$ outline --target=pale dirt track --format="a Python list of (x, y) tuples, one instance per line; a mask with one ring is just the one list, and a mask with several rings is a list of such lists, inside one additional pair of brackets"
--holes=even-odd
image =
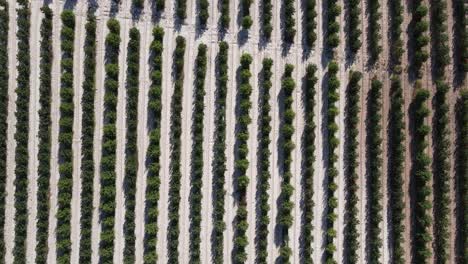
[[(280, 132), (281, 80), (286, 62), (295, 65), (293, 76), (296, 82), (293, 109), (296, 113), (292, 169), (294, 192), (290, 200), (294, 203), (292, 226), (289, 231), (289, 244), (293, 250), (291, 262), (300, 262), (301, 198), (302, 155), (301, 139), (304, 126), (302, 98), (302, 78), (307, 64), (312, 63), (318, 66), (315, 104), (316, 143), (314, 188), (313, 263), (323, 262), (324, 240), (324, 227), (327, 181), (325, 177), (326, 163), (326, 104), (327, 96), (323, 76), (327, 69), (326, 61), (322, 58), (324, 47), (324, 27), (326, 15), (322, 1), (317, 1), (317, 42), (308, 57), (303, 57), (301, 40), (303, 32), (301, 1), (296, 1), (296, 42), (285, 54), (282, 45), (281, 20), (284, 14), (281, 2), (273, 1), (272, 38), (263, 48), (260, 44), (260, 23), (261, 5), (255, 0), (250, 11), (255, 20), (244, 43), (239, 43), (240, 26), (237, 22), (240, 0), (230, 0), (231, 24), (224, 38), (229, 44), (229, 77), (226, 110), (226, 175), (224, 261), (230, 264), (235, 227), (233, 222), (237, 207), (234, 189), (234, 154), (236, 117), (235, 113), (237, 88), (236, 78), (240, 57), (244, 52), (253, 55), (251, 67), (252, 102), (250, 132), (248, 143), (250, 165), (247, 173), (250, 179), (247, 195), (248, 227), (247, 263), (253, 263), (255, 258), (256, 189), (257, 173), (258, 94), (259, 84), (257, 76), (261, 70), (263, 57), (273, 58), (273, 85), (270, 99), (272, 120), (270, 170), (270, 214), (268, 260), (272, 264), (279, 255), (275, 232), (279, 196), (281, 191), (283, 156), (279, 147)], [(217, 1), (210, 0), (210, 15), (206, 31), (196, 32), (197, 5), (195, 0), (187, 0), (187, 20), (177, 29), (174, 23), (174, 1), (166, 1), (166, 12), (162, 14), (159, 24), (164, 28), (163, 76), (161, 144), (161, 180), (159, 206), (157, 250), (161, 264), (167, 262), (168, 194), (170, 175), (170, 107), (174, 84), (171, 76), (175, 38), (180, 35), (186, 38), (182, 121), (181, 192), (180, 211), (179, 262), (189, 263), (189, 203), (192, 141), (191, 137), (194, 70), (198, 44), (208, 44), (208, 60), (205, 86), (204, 153), (201, 241), (201, 263), (211, 263), (212, 206), (211, 202), (214, 118), (215, 110), (215, 68), (219, 37), (217, 27), (219, 15)], [(123, 181), (125, 165), (126, 97), (126, 65), (129, 28), (136, 26), (141, 32), (138, 143), (138, 172), (136, 198), (136, 260), (139, 264), (143, 259), (144, 213), (146, 178), (147, 172), (145, 162), (148, 143), (147, 115), (148, 91), (151, 84), (149, 76), (149, 51), (154, 23), (149, 6), (149, 0), (145, 0), (145, 8), (137, 20), (132, 19), (130, 0), (123, 0), (115, 14), (121, 25), (120, 68), (117, 119), (116, 208), (114, 263), (123, 262), (125, 201)], [(377, 76), (383, 83), (382, 136), (383, 180), (382, 262), (388, 263), (391, 250), (388, 246), (386, 170), (386, 134), (388, 107), (389, 76), (387, 71), (388, 45), (387, 31), (389, 26), (387, 22), (381, 24), (383, 50), (377, 67), (367, 69), (367, 33), (368, 17), (365, 13), (366, 1), (361, 1), (362, 47), (352, 65), (345, 65), (345, 34), (342, 27), (340, 32), (341, 42), (335, 57), (340, 65), (340, 100), (337, 104), (340, 112), (336, 120), (339, 126), (338, 136), (341, 142), (337, 151), (339, 176), (337, 180), (338, 216), (335, 227), (338, 232), (336, 240), (336, 260), (341, 263), (343, 256), (344, 198), (344, 119), (345, 93), (350, 69), (363, 71), (361, 98), (361, 118), (359, 140), (359, 171), (360, 261), (365, 262), (366, 198), (365, 132), (366, 100), (372, 76)], [(74, 82), (75, 97), (73, 198), (72, 203), (72, 263), (78, 263), (79, 244), (81, 135), (81, 88), (83, 80), (83, 49), (86, 2), (79, 0), (74, 8), (76, 16)], [(101, 144), (103, 124), (104, 70), (105, 38), (108, 32), (106, 24), (110, 16), (110, 0), (101, 1), (97, 13), (97, 60), (95, 109), (96, 123), (94, 143), (95, 164), (93, 230), (92, 237), (93, 263), (97, 263), (100, 235), (99, 205)], [(60, 14), (64, 7), (63, 1), (54, 1), (51, 5), (54, 12), (53, 47), (54, 56), (52, 82), (52, 148), (50, 192), (49, 263), (56, 263), (56, 228), (58, 168), (58, 136), (60, 72)], [(30, 155), (29, 169), (30, 181), (28, 206), (30, 213), (28, 232), (28, 262), (34, 259), (36, 203), (34, 199), (37, 191), (35, 178), (37, 167), (38, 84), (39, 32), (33, 32), (31, 38), (32, 66), (31, 70), (30, 139), (29, 143)], [(9, 87), (7, 169), (6, 228), (12, 231), (14, 226), (14, 153), (16, 65), (16, 36), (9, 39), (9, 60), (10, 72)], [(411, 164), (409, 148), (407, 148), (405, 176), (406, 228), (405, 242), (406, 260), (410, 261), (410, 226), (409, 171)], [(406, 67), (403, 75), (406, 121), (408, 125), (408, 107), (412, 98), (413, 84), (408, 80)], [(40, 1), (32, 1), (32, 29), (39, 29)], [(5, 235), (7, 253), (6, 262), (11, 264), (14, 234), (8, 231)], [(10, 31), (16, 31), (14, 4), (10, 3)], [(405, 2), (404, 33), (412, 16)], [(389, 15), (385, 4), (381, 3), (383, 21), (387, 21)], [(430, 76), (427, 72), (424, 84), (432, 88)], [(408, 58), (405, 52), (402, 63), (408, 66)], [(345, 24), (344, 14), (339, 17), (341, 26)], [(452, 112), (454, 100), (450, 94)], [(406, 129), (407, 143), (411, 139)], [(403, 34), (406, 43), (409, 37)]]

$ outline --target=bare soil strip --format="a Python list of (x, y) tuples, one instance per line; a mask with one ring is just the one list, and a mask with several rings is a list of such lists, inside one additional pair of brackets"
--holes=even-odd
[(28, 180), (29, 184), (28, 189), (28, 205), (29, 220), (28, 220), (26, 248), (27, 252), (27, 262), (34, 263), (36, 252), (35, 253), (36, 237), (37, 205), (37, 179), (38, 173), (37, 169), (38, 163), (38, 137), (39, 115), (38, 117), (39, 103), (39, 76), (40, 46), (40, 22), (42, 18), (42, 12), (39, 10), (42, 5), (40, 1), (32, 1), (30, 6), (31, 10), (31, 33), (30, 37), (31, 71), (30, 86), (31, 84), (29, 111), (29, 135), (28, 148), (29, 152), (28, 173)]
[(16, 55), (18, 47), (16, 35), (17, 27), (16, 18), (17, 14), (16, 9), (16, 3), (12, 1), (9, 1), (9, 30), (8, 49), (9, 79), (8, 82), (8, 115), (7, 144), (7, 172), (6, 187), (5, 210), (5, 225), (4, 230), (11, 230), (4, 233), (5, 245), (5, 263), (13, 263), (13, 256), (12, 252), (14, 245), (14, 228), (15, 224), (14, 219), (15, 211), (14, 202), (15, 184), (14, 186), (15, 174), (15, 155), (16, 143), (14, 136), (16, 129), (16, 118), (15, 114), (16, 110), (16, 85), (17, 71), (16, 67), (17, 63)]

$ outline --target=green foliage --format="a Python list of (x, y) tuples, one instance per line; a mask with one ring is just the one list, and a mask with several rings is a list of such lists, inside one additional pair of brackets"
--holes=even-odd
[(428, 9), (424, 1), (420, 0), (415, 0), (413, 4), (413, 8), (412, 13), (413, 13), (412, 20), (413, 27), (412, 28), (412, 39), (414, 47), (413, 54), (412, 66), (415, 74), (420, 77), (422, 73), (421, 70), (423, 63), (425, 63), (429, 57), (427, 46), (429, 42), (429, 38), (427, 33), (429, 26), (427, 21), (427, 17)]
[(46, 5), (41, 8), (44, 15), (41, 26), (40, 63), (40, 85), (39, 89), (40, 93), (39, 128), (38, 136), (39, 140), (38, 155), (38, 179), (37, 202), (37, 226), (36, 249), (36, 263), (47, 263), (48, 245), (49, 211), (49, 190), (50, 170), (51, 148), (51, 136), (50, 132), (51, 120), (51, 80), (53, 53), (52, 48), (52, 20), (53, 14), (51, 9)]
[(283, 1), (284, 9), (284, 19), (283, 34), (283, 38), (285, 42), (290, 43), (294, 43), (294, 39), (296, 32), (295, 25), (296, 21), (295, 8), (295, 1), (293, 0), (285, 0)]
[(127, 95), (126, 116), (127, 132), (126, 130), (125, 161), (124, 189), (125, 195), (125, 210), (124, 235), (125, 239), (124, 256), (124, 263), (135, 263), (135, 202), (136, 184), (138, 168), (138, 151), (137, 142), (138, 120), (138, 105), (139, 83), (140, 35), (139, 31), (135, 27), (130, 29), (130, 39), (128, 44), (127, 63), (127, 80), (126, 89)]
[(358, 150), (359, 144), (358, 139), (359, 133), (358, 128), (360, 120), (359, 118), (360, 110), (360, 99), (362, 72), (352, 71), (349, 74), (349, 81), (346, 94), (345, 121), (346, 138), (345, 149), (345, 169), (344, 174), (346, 185), (345, 219), (344, 236), (344, 254), (348, 263), (358, 263), (359, 235), (358, 226), (360, 222), (358, 212), (358, 204), (359, 200), (358, 193), (359, 189), (358, 160)]
[(30, 10), (27, 1), (18, 1), (19, 7), (17, 10), (17, 21), (18, 25), (16, 35), (18, 40), (17, 67), (17, 85), (16, 92), (17, 96), (16, 105), (16, 131), (14, 137), (16, 141), (15, 158), (15, 173), (16, 177), (15, 182), (15, 235), (13, 253), (14, 259), (14, 263), (24, 263), (26, 258), (26, 243), (28, 219), (28, 210), (27, 206), (28, 196), (28, 163), (29, 153), (28, 148), (29, 126), (29, 109), (30, 87), (30, 55), (29, 57), (30, 47), (29, 41), (30, 33)]
[(107, 24), (109, 32), (106, 38), (106, 52), (105, 69), (106, 77), (104, 85), (104, 112), (103, 116), (104, 124), (103, 128), (101, 166), (100, 170), (101, 196), (100, 205), (101, 233), (99, 255), (101, 263), (112, 263), (114, 250), (114, 227), (116, 180), (115, 170), (116, 150), (116, 113), (118, 90), (119, 53), (120, 39), (120, 27), (119, 22), (115, 19), (110, 19)]
[(405, 146), (405, 139), (404, 106), (403, 93), (401, 81), (398, 76), (394, 76), (391, 81), (390, 94), (389, 125), (388, 131), (389, 151), (388, 167), (389, 169), (388, 175), (389, 181), (389, 201), (390, 219), (389, 223), (391, 232), (389, 245), (393, 250), (392, 257), (393, 263), (398, 264), (406, 263), (404, 257), (405, 249), (403, 248), (404, 242), (404, 232), (405, 228), (404, 223), (405, 216), (404, 211), (405, 206), (404, 201), (404, 192), (403, 188), (404, 182)]
[(468, 259), (468, 183), (468, 165), (465, 160), (468, 160), (468, 91), (463, 89), (460, 93), (460, 97), (457, 104), (457, 124), (458, 128), (457, 147), (456, 179), (457, 185), (457, 224), (459, 227), (456, 231), (456, 243), (457, 261), (460, 263), (466, 263)]
[(180, 190), (181, 173), (180, 169), (181, 163), (181, 135), (182, 131), (181, 116), (182, 108), (184, 72), (183, 73), (184, 57), (186, 46), (186, 42), (184, 38), (179, 35), (176, 39), (176, 47), (173, 58), (174, 72), (173, 71), (174, 81), (174, 92), (172, 96), (171, 107), (171, 129), (170, 142), (171, 146), (170, 161), (170, 165), (169, 165), (171, 174), (170, 178), (168, 215), (169, 221), (167, 238), (168, 242), (167, 246), (168, 250), (168, 263), (178, 263), (179, 252), (178, 254), (179, 235), (180, 232), (179, 227)]
[(175, 12), (177, 16), (177, 18), (183, 21), (185, 20), (187, 16), (186, 12), (187, 6), (187, 0), (176, 0), (175, 7)]
[(257, 263), (267, 263), (268, 251), (267, 252), (268, 240), (268, 227), (270, 223), (269, 214), (270, 209), (269, 200), (270, 197), (268, 191), (270, 187), (269, 182), (271, 177), (270, 172), (270, 165), (269, 158), (271, 154), (270, 150), (271, 118), (270, 112), (271, 108), (269, 101), (270, 99), (270, 90), (272, 86), (271, 76), (273, 75), (272, 70), (273, 61), (269, 58), (265, 58), (262, 63), (263, 67), (262, 72), (262, 80), (259, 97), (259, 140), (258, 161), (259, 165), (258, 176), (257, 191), (259, 200), (257, 201), (259, 210), (257, 215), (256, 236), (256, 259)]
[(207, 0), (198, 0), (199, 8), (198, 12), (199, 20), (201, 27), (206, 27), (207, 21), (209, 17), (209, 1)]
[[(468, 72), (468, 41), (466, 29), (467, 23), (466, 12), (466, 6), (464, 1), (453, 1), (454, 17), (454, 25), (455, 29), (454, 31), (455, 39), (455, 43), (454, 41), (457, 56), (455, 56), (456, 60), (456, 64), (459, 71), (463, 73)], [(464, 74), (462, 79), (466, 79), (466, 74)]]
[(309, 47), (313, 47), (317, 38), (317, 25), (316, 16), (317, 18), (316, 5), (317, 5), (316, 0), (307, 0), (303, 3), (305, 4), (304, 15), (305, 30), (304, 31), (306, 43)]
[(328, 155), (326, 158), (328, 166), (327, 168), (326, 175), (328, 184), (326, 192), (327, 202), (326, 217), (325, 258), (325, 262), (329, 264), (335, 264), (336, 262), (333, 255), (336, 250), (335, 239), (336, 235), (336, 231), (334, 227), (336, 219), (336, 214), (335, 210), (337, 207), (335, 192), (337, 188), (336, 183), (336, 178), (338, 175), (338, 171), (336, 167), (338, 159), (337, 150), (339, 144), (339, 140), (337, 136), (337, 127), (336, 118), (338, 114), (338, 110), (336, 104), (339, 99), (339, 93), (338, 93), (340, 82), (337, 75), (339, 68), (338, 64), (334, 61), (331, 61), (328, 66), (328, 93), (327, 118), (328, 138), (327, 136), (328, 148)]
[(165, 7), (165, 1), (167, 0), (153, 0), (154, 2), (155, 7), (157, 11), (162, 12), (164, 11)]
[(246, 234), (248, 226), (247, 215), (247, 204), (246, 197), (249, 178), (247, 171), (249, 164), (248, 157), (248, 146), (247, 142), (249, 137), (248, 127), (251, 122), (249, 111), (250, 111), (251, 105), (250, 97), (252, 90), (252, 88), (249, 81), (251, 76), (250, 67), (252, 60), (251, 54), (243, 53), (240, 59), (238, 92), (237, 99), (238, 97), (237, 113), (236, 136), (237, 154), (235, 160), (235, 174), (237, 213), (236, 211), (235, 224), (234, 245), (232, 257), (233, 256), (233, 263), (245, 263), (247, 258), (246, 247), (248, 243)]
[(198, 54), (195, 60), (195, 82), (193, 103), (192, 126), (192, 135), (191, 174), (190, 206), (190, 263), (200, 263), (201, 219), (202, 218), (201, 214), (202, 208), (201, 203), (202, 199), (203, 171), (203, 128), (204, 110), (205, 106), (204, 102), (205, 92), (205, 79), (207, 67), (207, 46), (204, 44), (200, 44), (198, 48)]
[(230, 22), (229, 7), (230, 0), (220, 0), (220, 4), (219, 2), (220, 8), (220, 15), (219, 22), (220, 28), (224, 31), (228, 29), (229, 27)]
[(382, 16), (380, 9), (380, 5), (379, 0), (369, 0), (368, 3), (369, 22), (368, 31), (368, 37), (370, 57), (371, 61), (374, 62), (378, 60), (379, 56), (382, 51), (381, 38), (381, 28), (380, 23)]
[[(4, 226), (5, 220), (5, 201), (6, 191), (5, 193), (7, 175), (6, 170), (7, 159), (6, 155), (7, 139), (7, 129), (8, 125), (7, 121), (8, 113), (8, 82), (9, 76), (8, 69), (8, 38), (9, 26), (8, 3), (4, 0), (0, 0), (0, 32), (4, 32), (0, 36), (0, 233), (4, 234), (5, 230)], [(4, 260), (5, 252), (5, 245), (4, 238), (0, 236), (0, 259)]]
[(316, 87), (318, 80), (316, 76), (317, 69), (316, 65), (309, 64), (306, 69), (304, 92), (304, 122), (305, 120), (302, 145), (303, 143), (303, 159), (302, 190), (302, 200), (304, 201), (303, 210), (303, 214), (301, 234), (302, 240), (302, 253), (304, 264), (312, 264), (312, 255), (313, 227), (312, 222), (314, 217), (313, 210), (314, 204), (313, 199), (314, 191), (313, 187), (314, 177), (315, 147), (316, 129), (316, 125), (314, 121), (314, 114)]
[(429, 166), (431, 162), (427, 152), (428, 143), (427, 138), (430, 132), (430, 127), (426, 124), (426, 120), (429, 114), (429, 110), (426, 105), (427, 100), (429, 97), (429, 92), (421, 88), (417, 87), (414, 96), (411, 109), (411, 121), (414, 127), (413, 132), (413, 144), (414, 148), (413, 161), (413, 165), (411, 175), (414, 186), (416, 185), (414, 197), (415, 203), (413, 212), (414, 216), (413, 258), (416, 263), (429, 263), (431, 255), (431, 244), (432, 236), (430, 228), (432, 220), (431, 215), (432, 202), (430, 201), (431, 191), (430, 181), (432, 176)]
[(265, 39), (269, 40), (271, 38), (271, 34), (273, 29), (272, 22), (272, 8), (273, 8), (271, 0), (262, 0), (261, 5), (262, 11), (261, 26), (261, 30)]
[(445, 83), (437, 81), (436, 86), (437, 90), (433, 101), (435, 110), (433, 119), (434, 163), (433, 161), (434, 177), (434, 215), (438, 216), (434, 218), (434, 253), (438, 264), (449, 263), (450, 233), (450, 171), (450, 162), (449, 157), (450, 153), (449, 106), (446, 97), (450, 87)]
[(443, 0), (431, 0), (431, 39), (433, 47), (432, 47), (434, 56), (433, 57), (433, 63), (435, 70), (435, 78), (440, 79), (444, 77), (446, 67), (450, 62), (450, 57), (449, 38), (447, 32), (448, 27), (447, 24), (447, 2)]
[(352, 53), (356, 53), (360, 48), (362, 44), (360, 38), (362, 33), (361, 26), (361, 21), (360, 19), (361, 15), (360, 0), (349, 0), (348, 5), (349, 10), (347, 15), (348, 23), (348, 45)]
[(282, 121), (280, 130), (283, 141), (282, 150), (283, 148), (283, 172), (281, 185), (280, 202), (278, 207), (277, 226), (281, 235), (280, 242), (279, 241), (280, 251), (279, 261), (282, 263), (289, 263), (289, 258), (291, 250), (289, 246), (289, 238), (288, 233), (293, 221), (292, 211), (293, 205), (290, 200), (294, 189), (291, 183), (291, 180), (293, 176), (291, 171), (292, 151), (294, 148), (294, 143), (292, 137), (294, 134), (294, 129), (293, 125), (295, 113), (293, 111), (293, 93), (296, 85), (292, 75), (294, 66), (290, 64), (286, 64), (282, 82), (284, 112), (281, 117)]
[(367, 126), (366, 130), (367, 134), (366, 142), (368, 170), (367, 173), (367, 197), (368, 201), (367, 218), (367, 236), (368, 258), (370, 263), (380, 263), (382, 243), (380, 226), (382, 221), (382, 165), (382, 140), (381, 136), (382, 128), (381, 120), (382, 104), (382, 83), (376, 79), (371, 80), (371, 89), (369, 90), (367, 102)]
[(340, 14), (341, 14), (341, 8), (338, 2), (338, 0), (331, 0), (327, 1), (327, 10), (328, 8), (327, 17), (327, 21), (328, 21), (325, 40), (328, 47), (332, 52), (337, 47), (338, 47), (340, 41), (339, 34), (339, 22), (336, 20), (338, 19)]
[(392, 70), (396, 73), (401, 73), (401, 59), (404, 52), (404, 45), (403, 40), (401, 36), (402, 32), (403, 15), (404, 11), (403, 6), (400, 0), (394, 0), (389, 2), (390, 24), (390, 54), (392, 54), (391, 58)]
[(132, 0), (132, 4), (134, 8), (138, 8), (139, 9), (143, 8), (144, 4), (144, 0)]
[(60, 94), (61, 98), (60, 107), (59, 134), (59, 169), (60, 177), (58, 183), (58, 197), (57, 228), (56, 232), (57, 240), (57, 259), (59, 263), (69, 263), (71, 252), (70, 226), (71, 216), (71, 201), (73, 189), (73, 153), (72, 149), (74, 109), (73, 70), (73, 65), (75, 17), (72, 11), (65, 9), (61, 15), (62, 20), (61, 43), (62, 58), (61, 59), (61, 85)]
[(94, 106), (96, 83), (95, 84), (96, 68), (96, 19), (93, 14), (89, 14), (85, 28), (86, 30), (84, 54), (85, 54), (84, 63), (84, 80), (82, 84), (82, 110), (84, 114), (82, 116), (82, 134), (81, 138), (82, 142), (81, 179), (82, 184), (81, 195), (81, 217), (80, 221), (81, 227), (80, 250), (79, 256), (80, 262), (85, 263), (91, 262), (91, 256), (92, 252), (91, 245), (92, 221), (93, 215), (93, 201), (94, 187), (93, 187), (95, 167), (94, 162), (94, 137), (95, 121)]
[(147, 177), (145, 219), (144, 260), (145, 264), (153, 263), (157, 261), (157, 253), (156, 249), (158, 225), (157, 227), (159, 193), (160, 183), (160, 155), (161, 115), (162, 103), (161, 99), (162, 89), (162, 59), (164, 30), (160, 27), (153, 28), (153, 41), (150, 48), (152, 57), (151, 61), (152, 71), (150, 76), (152, 83), (149, 90), (148, 113), (150, 120), (153, 120), (150, 126), (149, 139), (149, 144), (147, 152), (147, 165), (148, 173)]
[(225, 210), (224, 206), (225, 190), (226, 152), (226, 144), (225, 140), (226, 136), (226, 102), (228, 75), (228, 51), (229, 45), (225, 42), (219, 42), (219, 52), (217, 58), (216, 68), (217, 80), (217, 85), (215, 103), (216, 107), (214, 123), (215, 123), (215, 134), (213, 150), (213, 155), (214, 159), (212, 164), (213, 170), (213, 215), (212, 248), (213, 262), (217, 264), (224, 263), (223, 246), (223, 242), (225, 226), (224, 217)]
[(241, 8), (240, 7), (241, 17), (241, 25), (244, 30), (247, 30), (252, 26), (253, 22), (252, 18), (250, 14), (250, 8), (253, 1), (254, 0), (240, 0), (240, 4)]

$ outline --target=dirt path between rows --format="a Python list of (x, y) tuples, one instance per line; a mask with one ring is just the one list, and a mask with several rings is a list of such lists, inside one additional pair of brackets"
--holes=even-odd
[(10, 232), (4, 232), (5, 246), (5, 263), (13, 263), (13, 256), (12, 252), (14, 245), (14, 229), (15, 223), (14, 218), (15, 212), (14, 201), (15, 187), (14, 183), (15, 177), (15, 155), (16, 143), (14, 136), (16, 129), (16, 118), (15, 114), (16, 110), (16, 93), (17, 63), (16, 56), (18, 47), (16, 34), (17, 28), (16, 19), (17, 15), (15, 2), (9, 1), (9, 28), (8, 51), (9, 78), (8, 83), (8, 110), (7, 149), (7, 161), (6, 168), (7, 172), (6, 187), (5, 210), (5, 225), (4, 230), (10, 230)]

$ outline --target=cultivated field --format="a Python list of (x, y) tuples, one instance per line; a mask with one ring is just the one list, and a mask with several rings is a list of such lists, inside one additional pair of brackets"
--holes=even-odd
[(48, 0), (0, 0), (0, 263), (395, 263), (468, 263), (468, 93), (467, 4), (461, 0)]

